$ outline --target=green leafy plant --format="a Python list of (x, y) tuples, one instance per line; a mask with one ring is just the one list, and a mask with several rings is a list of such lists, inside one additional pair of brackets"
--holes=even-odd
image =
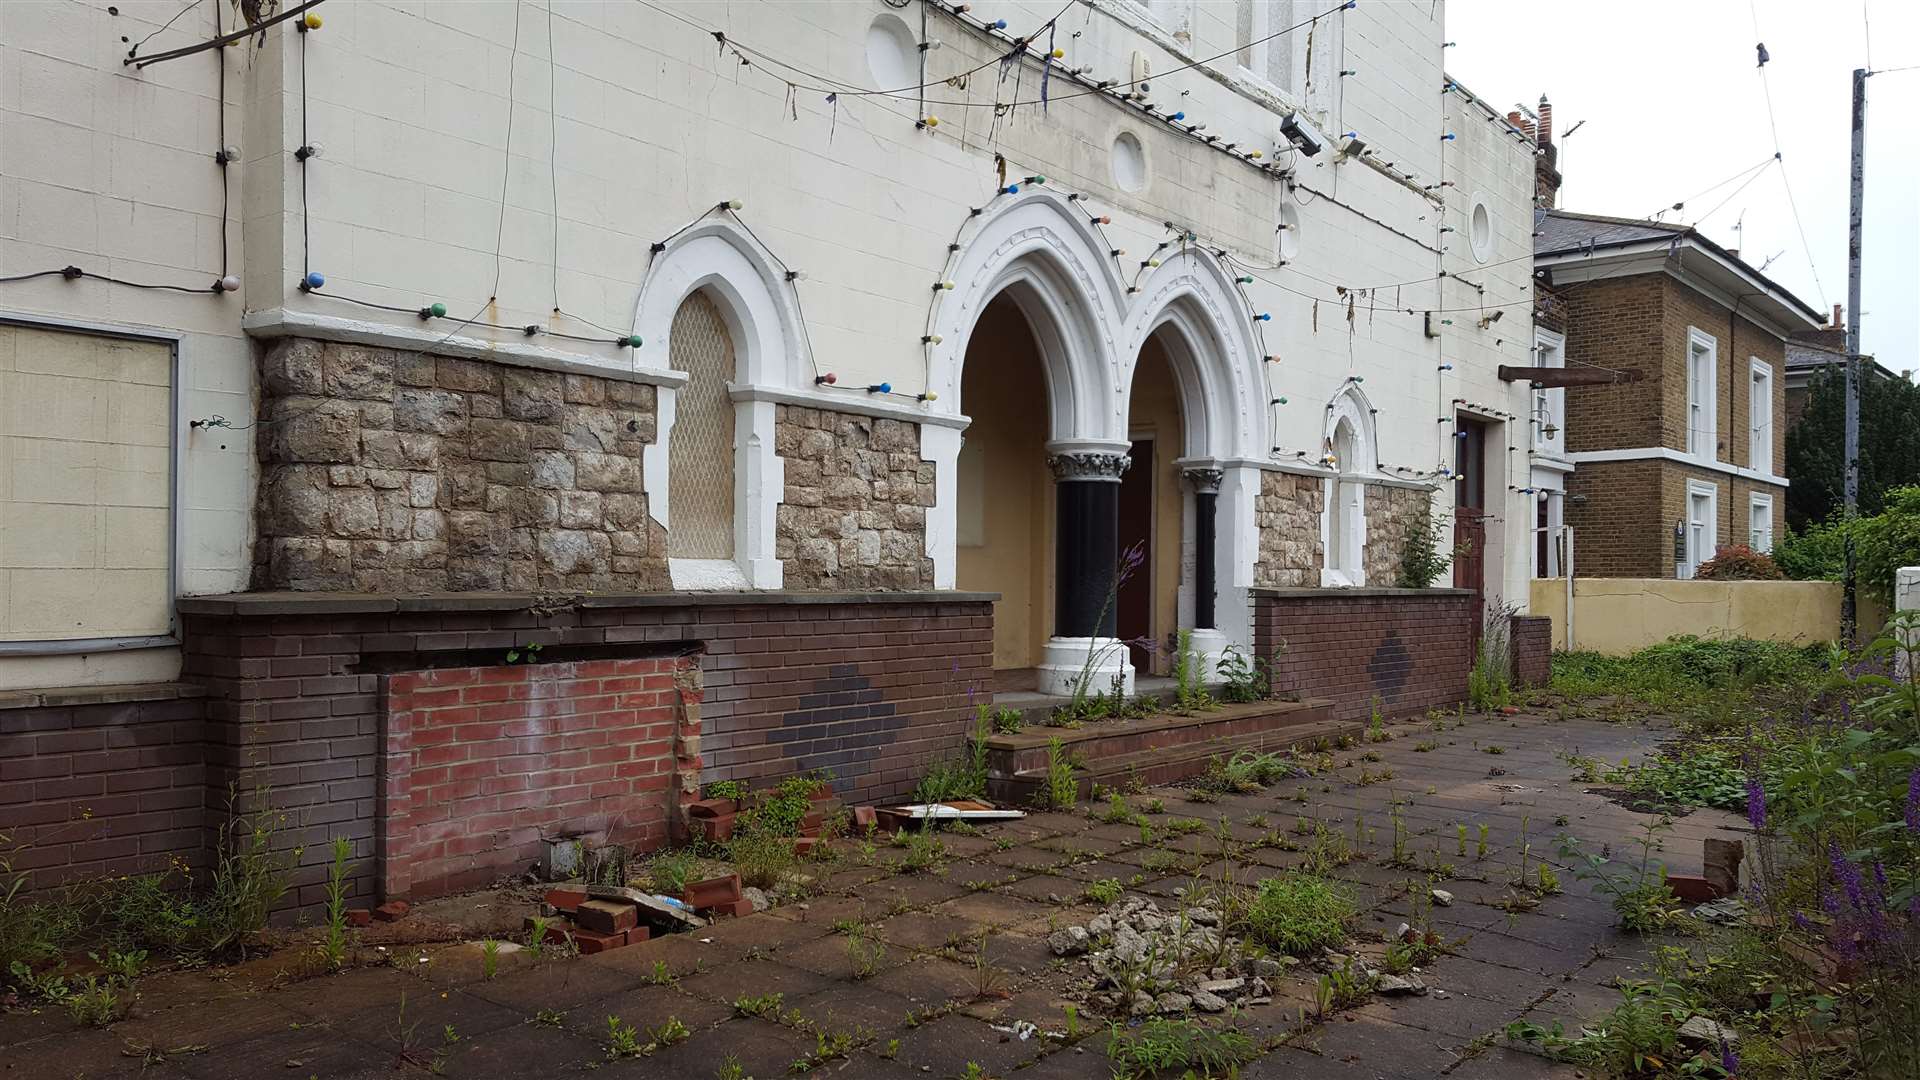
[(780, 1013), (784, 999), (784, 994), (777, 992), (756, 996), (743, 996), (735, 999), (731, 1006), (738, 1015), (757, 1017), (775, 1017)]
[(749, 793), (748, 785), (738, 780), (720, 780), (707, 783), (703, 788), (703, 798), (714, 800), (724, 799), (738, 802), (746, 799)]
[(1152, 1017), (1132, 1029), (1115, 1024), (1110, 1028), (1107, 1053), (1116, 1080), (1140, 1080), (1161, 1075), (1230, 1076), (1255, 1055), (1256, 1049), (1252, 1039), (1233, 1029), (1212, 1029), (1190, 1019)]
[(1432, 511), (1430, 502), (1423, 502), (1418, 512), (1410, 517), (1405, 530), (1401, 555), (1395, 582), (1398, 587), (1421, 589), (1430, 587), (1449, 569), (1457, 550), (1445, 547), (1443, 532)]
[(495, 939), (487, 939), (481, 944), (482, 958), (482, 974), (484, 980), (491, 981), (497, 974), (501, 942)]
[(539, 643), (529, 643), (511, 648), (505, 655), (505, 661), (506, 665), (523, 664), (538, 664), (539, 656), (544, 646)]
[(1201, 661), (1192, 646), (1192, 630), (1183, 628), (1175, 632), (1173, 671), (1176, 685), (1175, 706), (1182, 711), (1192, 711), (1211, 707), (1215, 703), (1200, 681)]
[(1090, 883), (1084, 890), (1085, 897), (1092, 902), (1105, 906), (1114, 903), (1123, 894), (1123, 888), (1119, 879), (1107, 878)]
[(1679, 903), (1667, 885), (1665, 866), (1651, 857), (1659, 834), (1671, 828), (1670, 820), (1661, 819), (1647, 823), (1636, 843), (1640, 852), (1638, 860), (1621, 869), (1605, 850), (1598, 853), (1587, 851), (1571, 836), (1562, 837), (1559, 846), (1561, 857), (1576, 861), (1573, 873), (1577, 879), (1591, 880), (1609, 897), (1622, 929), (1634, 932), (1649, 932), (1668, 929), (1680, 914)]
[(1261, 700), (1269, 696), (1271, 687), (1271, 663), (1262, 657), (1258, 661), (1235, 645), (1227, 645), (1215, 662), (1215, 677), (1221, 684), (1217, 690), (1221, 700), (1231, 703), (1239, 703)]
[(330, 969), (338, 970), (344, 964), (347, 941), (346, 906), (347, 879), (352, 867), (351, 861), (352, 842), (344, 838), (336, 838), (332, 841), (325, 900), (323, 937), (319, 946), (323, 960)]
[(728, 856), (745, 885), (765, 889), (779, 885), (793, 868), (795, 860), (792, 838), (771, 832), (749, 831), (744, 833), (737, 832), (728, 843)]
[(1491, 712), (1509, 705), (1512, 699), (1510, 621), (1516, 610), (1510, 606), (1489, 605), (1468, 680), (1469, 702), (1480, 712)]
[(856, 980), (863, 980), (877, 974), (884, 966), (888, 953), (885, 943), (876, 938), (870, 938), (863, 933), (847, 934), (846, 951), (851, 967), (852, 977)]
[(1075, 775), (1076, 764), (1058, 736), (1049, 740), (1047, 751), (1047, 767), (1044, 784), (1036, 793), (1035, 800), (1039, 806), (1056, 810), (1070, 810), (1076, 805), (1078, 798), (1078, 781)]
[(1263, 880), (1244, 915), (1249, 936), (1274, 951), (1297, 956), (1308, 955), (1346, 941), (1348, 923), (1357, 914), (1353, 898), (1347, 890), (1315, 874), (1293, 872)]
[(636, 1026), (614, 1015), (608, 1015), (604, 1040), (606, 1057), (612, 1059), (639, 1057), (645, 1052), (645, 1046), (641, 1040), (639, 1031)]
[(679, 896), (684, 892), (697, 866), (697, 859), (692, 852), (684, 849), (661, 851), (648, 861), (648, 875), (655, 889), (668, 895)]

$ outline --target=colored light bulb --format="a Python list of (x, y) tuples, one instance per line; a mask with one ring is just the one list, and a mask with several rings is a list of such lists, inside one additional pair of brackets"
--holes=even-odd
[(625, 340), (626, 346), (632, 348), (638, 348), (642, 346), (643, 340), (640, 335), (629, 335)]
[(317, 271), (309, 271), (302, 279), (303, 286), (309, 290), (317, 290), (324, 286), (326, 280), (323, 274)]

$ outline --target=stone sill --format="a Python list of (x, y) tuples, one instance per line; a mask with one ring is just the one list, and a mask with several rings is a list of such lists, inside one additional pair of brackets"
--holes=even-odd
[(1449, 598), (1475, 595), (1473, 590), (1448, 587), (1434, 587), (1418, 589), (1391, 587), (1329, 587), (1312, 588), (1254, 588), (1249, 590), (1251, 596), (1258, 598), (1284, 599), (1381, 598), (1416, 600), (1424, 597)]
[(919, 603), (943, 604), (993, 602), (1001, 598), (999, 593), (951, 591), (856, 592), (743, 591), (614, 593), (555, 598), (552, 594), (517, 592), (440, 593), (412, 595), (300, 592), (277, 591), (178, 598), (175, 608), (182, 614), (229, 616), (427, 613), (482, 611), (514, 611), (538, 608), (704, 607), (758, 605), (904, 604)]
[(205, 697), (205, 687), (184, 683), (149, 683), (106, 686), (86, 686), (0, 691), (0, 710), (36, 708), (57, 708), (109, 704), (121, 704)]

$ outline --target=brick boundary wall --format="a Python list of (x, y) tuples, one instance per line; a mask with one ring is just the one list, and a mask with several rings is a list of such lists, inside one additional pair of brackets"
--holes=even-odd
[(966, 692), (991, 688), (992, 594), (936, 592), (860, 594), (758, 593), (636, 594), (557, 598), (512, 593), (407, 597), (298, 593), (255, 593), (179, 600), (186, 636), (185, 678), (207, 687), (206, 790), (266, 790), (288, 819), (275, 843), (304, 850), (286, 905), (310, 909), (322, 901), (328, 840), (339, 835), (355, 841), (355, 896), (374, 894), (381, 725), (380, 685), (385, 674), (426, 667), (497, 665), (514, 646), (539, 643), (550, 661), (697, 651), (704, 690), (701, 708), (702, 778), (770, 781), (810, 769), (831, 769), (839, 796), (865, 802), (905, 794), (938, 757), (958, 752), (971, 726)]
[(461, 891), (516, 873), (541, 857), (543, 840), (577, 835), (643, 852), (666, 843), (683, 773), (698, 783), (698, 670), (694, 659), (679, 657), (443, 668), (385, 675), (380, 810), (376, 824), (382, 897), (412, 899)]
[(173, 865), (206, 866), (209, 811), (224, 806), (224, 792), (208, 787), (203, 770), (203, 702), (199, 688), (175, 684), (0, 693), (0, 834), (8, 836), (13, 871), (29, 873), (32, 889), (106, 876), (155, 872)]
[(1275, 691), (1332, 700), (1334, 720), (1351, 720), (1368, 718), (1377, 698), (1384, 715), (1409, 714), (1464, 701), (1471, 664), (1475, 595), (1466, 589), (1254, 589), (1252, 599), (1256, 656), (1273, 657)]
[(1518, 688), (1543, 688), (1549, 684), (1551, 675), (1552, 621), (1546, 616), (1513, 615), (1510, 622), (1510, 635), (1513, 683)]

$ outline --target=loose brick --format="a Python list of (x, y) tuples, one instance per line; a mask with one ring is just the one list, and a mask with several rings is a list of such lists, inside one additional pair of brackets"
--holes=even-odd
[(410, 911), (410, 904), (403, 900), (394, 900), (379, 906), (372, 911), (373, 918), (385, 922), (396, 922), (405, 917)]
[(588, 900), (578, 905), (572, 914), (574, 920), (581, 928), (601, 934), (612, 935), (623, 932), (637, 925), (637, 910), (634, 905), (609, 900)]
[(349, 909), (345, 912), (347, 924), (354, 927), (367, 927), (373, 922), (373, 910), (364, 908)]
[(588, 899), (586, 889), (584, 885), (561, 885), (549, 888), (544, 895), (543, 899), (546, 904), (562, 912), (571, 913)]

